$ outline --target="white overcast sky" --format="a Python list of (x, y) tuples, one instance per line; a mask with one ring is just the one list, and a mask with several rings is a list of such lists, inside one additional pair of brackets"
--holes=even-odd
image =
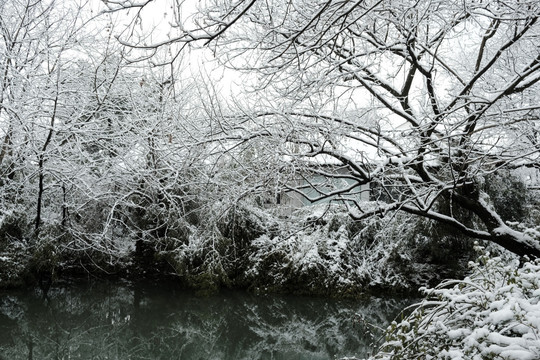
[[(114, 25), (113, 33), (127, 41), (128, 29), (136, 31), (130, 41), (139, 41), (143, 44), (150, 44), (162, 42), (175, 35), (171, 20), (178, 15), (173, 7), (173, 1), (167, 0), (155, 0), (148, 3), (141, 12), (140, 21), (136, 19), (137, 9), (117, 12), (104, 15), (109, 18)], [(240, 92), (243, 77), (237, 72), (218, 66), (212, 52), (208, 48), (191, 49), (184, 50), (177, 62), (178, 68), (182, 74), (174, 74), (181, 77), (198, 76), (210, 77), (221, 95), (228, 98)], [(201, 5), (201, 1), (186, 1), (182, 6), (181, 18), (189, 28), (189, 17), (196, 9), (197, 4)], [(90, 0), (92, 10), (96, 15), (107, 8), (101, 0)], [(174, 45), (170, 50), (173, 54), (178, 47)], [(171, 55), (167, 54), (163, 58)]]

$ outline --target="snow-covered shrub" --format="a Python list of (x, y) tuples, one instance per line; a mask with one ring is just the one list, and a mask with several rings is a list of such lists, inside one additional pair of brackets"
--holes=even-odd
[[(231, 239), (235, 247), (235, 256), (242, 255), (253, 240), (265, 234), (271, 233), (271, 228), (273, 228), (276, 221), (269, 213), (260, 208), (247, 203), (242, 204), (236, 204), (228, 208), (222, 216), (217, 221), (217, 230), (225, 237)], [(220, 213), (218, 208), (215, 212)]]
[(325, 228), (318, 228), (313, 231), (303, 232), (289, 236), (280, 236), (270, 237), (264, 234), (252, 243), (254, 251), (249, 257), (250, 267), (246, 275), (252, 287), (267, 288), (274, 290), (301, 293), (311, 293), (324, 294), (337, 290), (345, 291), (350, 287), (365, 283), (364, 279), (359, 279), (363, 272), (361, 268), (350, 259), (350, 250), (347, 245), (349, 239), (342, 227), (336, 233), (328, 233)]
[(386, 341), (380, 348), (380, 352), (370, 359), (470, 359), (474, 360), (495, 359), (531, 360), (540, 358), (540, 260), (527, 262), (520, 267), (518, 262), (506, 263), (497, 257), (491, 258), (487, 254), (480, 257), (478, 262), (472, 264), (472, 274), (463, 280), (447, 281), (432, 289), (425, 289), (427, 297), (411, 314), (399, 323), (393, 322), (387, 332)]
[[(336, 205), (321, 204), (302, 209), (289, 217), (287, 221), (280, 221), (278, 229), (270, 233), (266, 233), (252, 241), (249, 256), (249, 267), (246, 273), (246, 284), (253, 289), (261, 291), (279, 291), (344, 296), (353, 296), (365, 291), (389, 289), (407, 291), (415, 291), (419, 286), (440, 282), (442, 276), (453, 275), (461, 275), (458, 270), (454, 271), (449, 264), (451, 259), (455, 264), (466, 250), (459, 250), (460, 242), (452, 243), (436, 233), (426, 220), (416, 218), (403, 214), (387, 218), (372, 218), (359, 222), (352, 219), (345, 208)], [(456, 258), (449, 255), (460, 254)], [(466, 262), (460, 267), (466, 267)]]
[(188, 224), (184, 239), (176, 241), (171, 247), (162, 249), (157, 253), (155, 259), (166, 263), (169, 270), (173, 271), (186, 286), (207, 293), (215, 292), (221, 287), (247, 287), (243, 281), (243, 274), (247, 266), (247, 261), (252, 241), (263, 234), (271, 233), (270, 228), (275, 227), (275, 219), (268, 213), (248, 203), (239, 203), (231, 205), (224, 202), (217, 202), (205, 208), (206, 221), (201, 221), (198, 225)]

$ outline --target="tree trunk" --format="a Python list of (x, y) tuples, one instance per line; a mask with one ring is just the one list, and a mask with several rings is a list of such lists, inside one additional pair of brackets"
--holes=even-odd
[(58, 102), (58, 93), (54, 101), (53, 111), (51, 116), (50, 125), (49, 131), (46, 139), (43, 145), (42, 150), (39, 156), (38, 163), (38, 172), (39, 176), (38, 181), (38, 192), (36, 213), (35, 226), (36, 237), (39, 233), (41, 222), (42, 201), (44, 190), (44, 171), (45, 155), (47, 148), (51, 141), (54, 130), (54, 126), (56, 117)]

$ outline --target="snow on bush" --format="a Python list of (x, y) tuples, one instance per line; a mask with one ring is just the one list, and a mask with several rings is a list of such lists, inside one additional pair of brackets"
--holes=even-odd
[(401, 251), (401, 242), (391, 237), (379, 236), (382, 223), (376, 219), (359, 223), (351, 219), (347, 212), (338, 206), (319, 205), (304, 209), (296, 214), (286, 222), (282, 221), (275, 233), (262, 235), (252, 241), (246, 274), (247, 281), (255, 291), (283, 291), (301, 293), (331, 294), (341, 296), (350, 296), (370, 288), (384, 288), (405, 289), (409, 288), (407, 276), (394, 262), (397, 257), (407, 256), (406, 252)]
[(496, 359), (506, 359), (526, 360), (540, 359), (540, 260), (526, 262), (520, 267), (518, 262), (506, 263), (498, 257), (490, 258), (488, 252), (480, 257), (478, 262), (472, 264), (472, 274), (463, 280), (445, 282), (433, 289), (424, 289), (427, 297), (411, 314), (399, 323), (393, 322), (388, 329), (385, 343), (380, 348), (380, 352), (370, 359), (469, 359), (473, 360)]
[[(353, 220), (345, 208), (336, 204), (319, 204), (300, 209), (286, 218), (276, 219), (273, 230), (253, 239), (250, 243), (244, 280), (250, 289), (263, 292), (273, 291), (316, 294), (338, 296), (355, 296), (370, 290), (415, 291), (418, 287), (438, 283), (444, 278), (461, 276), (467, 266), (467, 259), (474, 259), (472, 246), (462, 247), (457, 239), (450, 239), (441, 231), (437, 231), (430, 222), (404, 214), (395, 214), (391, 217), (366, 219), (360, 222)], [(260, 228), (272, 228), (265, 225)], [(431, 237), (425, 234), (436, 234)]]

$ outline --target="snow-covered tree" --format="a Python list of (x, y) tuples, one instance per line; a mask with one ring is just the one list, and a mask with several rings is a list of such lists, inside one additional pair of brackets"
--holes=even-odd
[(198, 191), (186, 191), (206, 165), (207, 152), (196, 149), (207, 129), (204, 111), (197, 111), (196, 92), (186, 79), (179, 85), (169, 71), (145, 69), (139, 64), (131, 66), (126, 59), (130, 54), (113, 39), (112, 34), (118, 24), (112, 17), (96, 17), (89, 3), (50, 1), (13, 1), (0, 3), (0, 221), (2, 245), (22, 241), (34, 249), (48, 247), (53, 253), (44, 257), (44, 261), (55, 261), (53, 255), (66, 251), (96, 252), (113, 255), (129, 250), (137, 240), (162, 237), (189, 213), (187, 204)]
[(84, 4), (75, 3), (68, 5), (53, 1), (8, 1), (1, 4), (0, 26), (1, 38), (0, 49), (2, 56), (0, 81), (1, 85), (0, 104), (0, 121), (2, 125), (2, 141), (0, 153), (0, 163), (2, 183), (2, 211), (9, 213), (19, 206), (33, 206), (32, 210), (19, 208), (18, 211), (29, 217), (33, 216), (32, 224), (36, 235), (40, 232), (43, 223), (45, 202), (52, 201), (50, 208), (62, 204), (61, 196), (49, 197), (52, 192), (59, 193), (62, 186), (58, 181), (61, 169), (52, 164), (59, 159), (57, 136), (61, 129), (68, 127), (73, 118), (80, 116), (77, 104), (77, 85), (73, 87), (75, 74), (71, 69), (76, 58), (81, 32), (90, 17), (83, 15)]
[[(118, 34), (121, 42), (150, 56), (163, 50), (180, 51), (187, 45), (199, 44), (211, 48), (219, 59), (228, 66), (254, 74), (250, 79), (261, 98), (257, 101), (249, 100), (238, 118), (250, 123), (243, 138), (272, 139), (282, 161), (281, 167), (304, 175), (303, 179), (285, 183), (289, 189), (306, 193), (306, 188), (314, 188), (315, 199), (334, 198), (346, 199), (352, 216), (359, 219), (398, 210), (436, 220), (472, 238), (492, 241), (519, 255), (540, 256), (540, 243), (535, 229), (510, 226), (501, 219), (485, 190), (485, 180), (497, 172), (539, 167), (538, 126), (538, 89), (540, 77), (540, 54), (538, 46), (540, 6), (537, 1), (453, 1), (428, 0), (414, 1), (370, 0), (356, 1), (320, 0), (259, 1), (255, 0), (215, 1), (209, 0), (194, 8), (186, 1), (170, 1), (164, 15), (172, 25), (167, 31), (145, 34), (137, 25), (154, 4), (150, 0), (137, 3), (106, 1), (108, 12), (125, 12), (136, 15), (131, 31)], [(357, 200), (363, 184), (374, 184), (380, 196), (368, 205)], [(223, 134), (234, 138), (237, 134), (225, 129)], [(311, 180), (334, 178), (331, 182)]]

